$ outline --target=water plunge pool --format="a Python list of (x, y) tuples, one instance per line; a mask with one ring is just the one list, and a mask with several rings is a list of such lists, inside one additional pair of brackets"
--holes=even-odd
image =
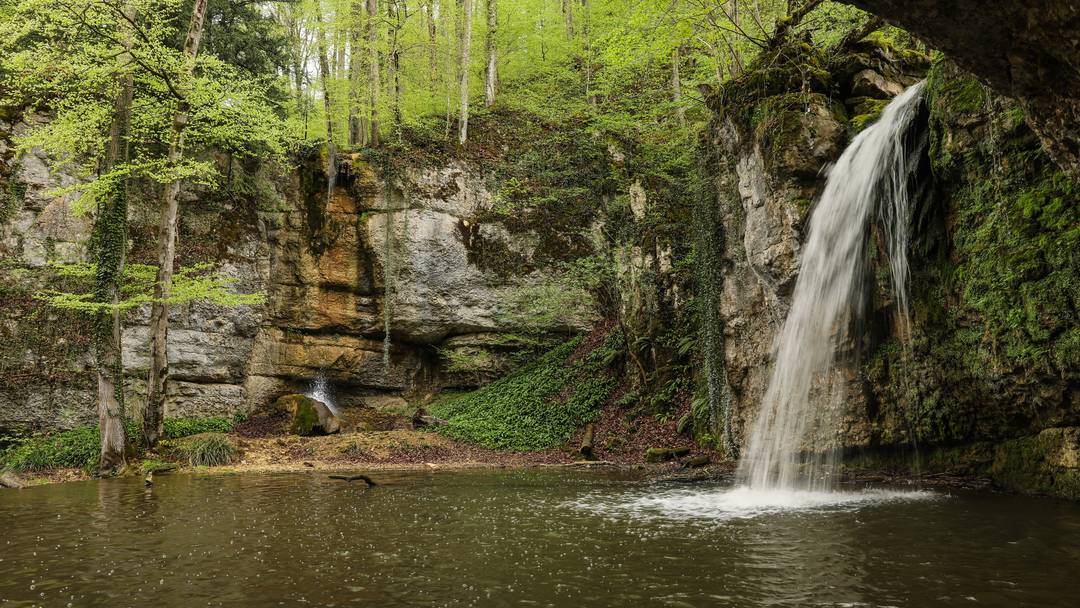
[(1069, 606), (1074, 600), (1074, 578), (1080, 570), (1080, 505), (1055, 500), (964, 491), (846, 490), (844, 494), (767, 495), (710, 484), (650, 484), (623, 472), (535, 469), (371, 473), (381, 485), (374, 488), (327, 479), (323, 474), (163, 476), (149, 489), (138, 479), (91, 481), (0, 492), (0, 515), (5, 531), (0, 542), (0, 606), (451, 606)]

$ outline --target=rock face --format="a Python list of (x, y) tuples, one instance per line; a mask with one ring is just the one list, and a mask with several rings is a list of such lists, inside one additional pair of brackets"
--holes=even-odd
[[(281, 395), (306, 391), (320, 377), (334, 386), (339, 406), (350, 407), (378, 394), (420, 396), (447, 386), (472, 387), (508, 370), (515, 340), (503, 337), (522, 328), (504, 309), (522, 284), (544, 280), (531, 261), (537, 236), (528, 229), (508, 229), (490, 212), (495, 200), (489, 179), (465, 160), (442, 159), (427, 166), (396, 161), (389, 177), (358, 156), (342, 158), (334, 194), (327, 197), (324, 165), (315, 157), (285, 177), (266, 166), (243, 166), (218, 157), (219, 168), (231, 181), (214, 190), (185, 192), (179, 242), (179, 264), (212, 261), (240, 293), (266, 293), (266, 305), (229, 307), (197, 302), (171, 307), (167, 416), (220, 416), (267, 406)], [(0, 428), (51, 428), (92, 424), (96, 419), (87, 322), (76, 314), (44, 308), (32, 296), (41, 289), (83, 290), (76, 280), (59, 283), (48, 262), (86, 262), (92, 215), (72, 213), (74, 198), (52, 196), (50, 190), (75, 183), (75, 177), (52, 169), (48, 158), (35, 151), (15, 158), (11, 137), (30, 128), (24, 123), (0, 124), (0, 298), (0, 379)], [(133, 310), (125, 320), (124, 349), (129, 413), (140, 414), (148, 363), (148, 308)], [(155, 208), (134, 206), (131, 212), (131, 263), (154, 263)], [(492, 252), (521, 263), (522, 272), (505, 272), (483, 262)], [(463, 372), (451, 363), (465, 359), (488, 362)], [(562, 318), (549, 329), (566, 329)]]
[(965, 69), (980, 77), (999, 93), (1022, 101), (1029, 114), (1032, 126), (1056, 161), (1075, 176), (1080, 177), (1080, 37), (1080, 5), (1071, 0), (955, 0), (948, 2), (932, 0), (841, 0), (883, 17), (893, 23), (926, 39), (929, 44), (943, 51)]

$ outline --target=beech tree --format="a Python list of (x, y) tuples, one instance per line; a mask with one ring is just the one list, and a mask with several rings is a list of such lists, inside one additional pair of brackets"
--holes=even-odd
[(462, 17), (463, 21), (461, 40), (461, 65), (459, 135), (459, 143), (464, 144), (467, 139), (469, 112), (469, 98), (470, 54), (472, 42), (472, 24), (473, 0), (464, 0)]
[[(179, 196), (181, 185), (180, 177), (176, 176), (164, 184), (164, 194), (159, 227), (158, 266), (155, 284), (155, 297), (152, 306), (150, 324), (150, 365), (143, 430), (143, 437), (147, 447), (154, 447), (163, 433), (165, 393), (168, 371), (168, 358), (167, 345), (169, 300), (171, 293), (175, 256)], [(208, 0), (195, 0), (182, 50), (185, 67), (178, 71), (179, 76), (189, 80), (194, 70), (194, 63), (201, 41)], [(178, 166), (184, 152), (184, 134), (189, 119), (187, 99), (179, 99), (172, 117), (172, 129), (167, 156), (167, 163), (171, 166)], [(184, 83), (178, 82), (176, 86), (185, 87)]]

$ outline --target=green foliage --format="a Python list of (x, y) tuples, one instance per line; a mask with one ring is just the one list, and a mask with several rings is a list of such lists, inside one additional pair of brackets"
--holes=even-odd
[[(55, 308), (90, 313), (95, 313), (117, 309), (122, 311), (129, 310), (154, 301), (153, 295), (156, 276), (156, 267), (142, 264), (126, 264), (123, 270), (123, 282), (120, 290), (125, 297), (117, 305), (103, 303), (91, 292), (75, 292), (52, 290), (40, 290), (34, 297)], [(235, 279), (213, 272), (211, 264), (202, 263), (177, 270), (173, 277), (173, 284), (168, 303), (172, 305), (201, 301), (227, 306), (258, 305), (265, 301), (265, 294), (236, 294), (229, 289)], [(59, 277), (80, 280), (90, 280), (96, 275), (97, 267), (93, 264), (65, 264), (53, 263), (52, 267)]]
[(435, 415), (448, 420), (449, 425), (438, 430), (451, 437), (477, 443), (487, 448), (532, 451), (556, 447), (569, 439), (574, 430), (595, 418), (615, 383), (609, 368), (621, 350), (622, 335), (616, 331), (606, 336), (598, 347), (587, 353), (579, 353), (581, 338), (571, 340), (553, 349), (529, 366), (474, 392), (449, 397), (432, 404), (429, 409)]
[(208, 467), (228, 465), (234, 462), (239, 454), (237, 449), (226, 436), (219, 433), (207, 433), (194, 436), (177, 444), (177, 448), (190, 465)]
[(225, 417), (210, 417), (208, 418), (165, 418), (164, 423), (164, 437), (168, 439), (175, 439), (205, 433), (229, 433), (233, 427), (233, 420)]
[(0, 470), (25, 471), (41, 471), (62, 468), (80, 468), (88, 471), (97, 468), (100, 455), (100, 435), (97, 427), (82, 427), (71, 430), (36, 435), (8, 448), (0, 454)]
[[(179, 48), (190, 16), (190, 4), (168, 0), (93, 1), (25, 0), (0, 21), (0, 71), (6, 80), (0, 103), (34, 112), (48, 113), (50, 120), (33, 122), (34, 129), (17, 140), (20, 153), (39, 147), (50, 155), (54, 167), (70, 170), (81, 179), (55, 194), (80, 193), (76, 205), (83, 210), (92, 208), (125, 179), (140, 178), (162, 183), (181, 179), (206, 186), (218, 178), (215, 165), (197, 154), (212, 149), (238, 155), (284, 159), (285, 145), (275, 77), (265, 72), (258, 75), (229, 63), (212, 52), (229, 48), (215, 32), (214, 18), (223, 14), (216, 2), (207, 24), (208, 46), (192, 63)], [(135, 82), (131, 121), (131, 160), (100, 174), (113, 113), (117, 82), (124, 76), (131, 76)], [(185, 154), (176, 164), (167, 161), (165, 144), (172, 138), (173, 118), (181, 103), (186, 110)], [(273, 23), (266, 14), (236, 5), (243, 16), (233, 21)], [(254, 52), (229, 54), (228, 60), (254, 59)], [(137, 16), (130, 22), (121, 17), (125, 8)], [(125, 49), (124, 38), (130, 38), (130, 49)], [(233, 36), (249, 31), (241, 26)]]

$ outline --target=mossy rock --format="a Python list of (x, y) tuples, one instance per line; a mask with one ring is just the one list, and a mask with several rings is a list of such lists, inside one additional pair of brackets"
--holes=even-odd
[(322, 402), (300, 394), (291, 394), (280, 397), (272, 407), (272, 413), (279, 415), (285, 415), (289, 416), (288, 432), (295, 435), (308, 436), (330, 434), (340, 431), (341, 423), (337, 416)]

